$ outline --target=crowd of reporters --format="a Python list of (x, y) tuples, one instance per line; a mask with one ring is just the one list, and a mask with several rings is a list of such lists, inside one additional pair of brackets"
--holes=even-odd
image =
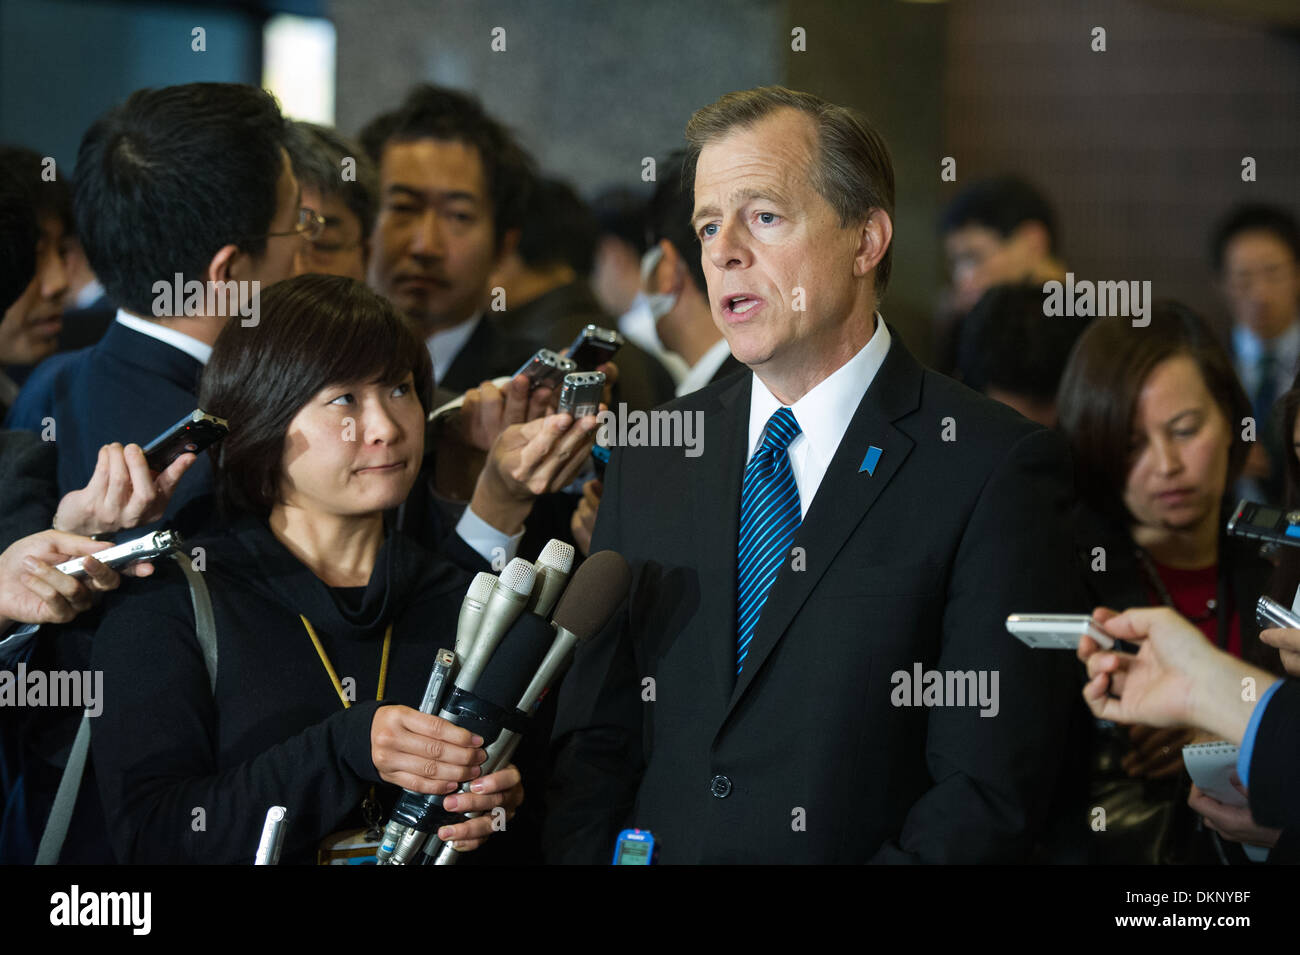
[[(411, 706), (472, 576), (558, 536), (588, 551), (603, 490), (587, 467), (597, 421), (555, 413), (555, 394), (509, 376), (539, 348), (560, 348), (589, 324), (621, 328), (630, 341), (608, 367), (608, 406), (643, 410), (744, 371), (714, 322), (677, 156), (663, 168), (650, 201), (612, 190), (588, 207), (569, 184), (543, 175), (510, 133), (464, 93), (423, 85), (349, 139), (333, 129), (285, 120), (264, 91), (226, 83), (140, 91), (92, 125), (79, 150), (74, 183), (44, 178), (39, 154), (0, 149), (0, 242), (4, 242), (0, 462), (0, 666), (104, 673), (105, 712), (94, 723), (91, 764), (60, 859), (65, 862), (241, 862), (250, 857), (267, 805), (299, 806), (284, 860), (310, 862), (331, 833), (372, 826), (400, 789), (443, 794), (475, 781), (448, 809), (519, 812), (518, 823), (495, 835), (488, 814), (438, 833), (490, 861), (539, 862), (549, 760), (546, 711), (513, 766), (480, 777), (481, 739)], [(1259, 630), (1251, 608), (1263, 592), (1289, 605), (1300, 582), (1300, 564), (1223, 533), (1238, 493), (1299, 507), (1300, 238), (1285, 211), (1248, 207), (1224, 219), (1212, 256), (1236, 322), (1229, 347), (1186, 305), (1157, 301), (1148, 324), (1044, 317), (1042, 284), (1065, 274), (1051, 206), (1026, 182), (1000, 178), (965, 189), (941, 222), (954, 290), (942, 320), (941, 369), (1063, 435), (1075, 467), (1077, 569), (1097, 608), (1165, 606), (1168, 612), (1097, 613), (1111, 634), (1147, 641), (1134, 658), (1083, 643), (1088, 679), (1068, 738), (1059, 824), (1041, 838), (1039, 860), (1070, 862), (1246, 862), (1237, 844), (1270, 846), (1274, 862), (1299, 859), (1300, 787), (1276, 751), (1300, 740), (1294, 710), (1300, 631)], [(82, 713), (70, 707), (2, 715), (3, 862), (33, 861)], [(122, 576), (90, 559), (80, 582), (54, 566), (167, 523), (205, 560), (222, 670), (214, 684), (196, 647), (190, 584), (174, 560), (132, 565)], [(1203, 733), (1255, 741), (1249, 810), (1231, 808), (1188, 786), (1180, 749)], [(140, 446), (197, 407), (232, 423), (215, 450), (151, 471)], [(160, 315), (156, 282), (259, 283), (258, 315), (203, 307)], [(1259, 675), (1259, 715), (1194, 711), (1185, 703), (1245, 674)], [(77, 316), (81, 337), (68, 340), (74, 264), (84, 256), (85, 286), (103, 293)], [(1090, 840), (1082, 821), (1103, 806), (1114, 837)], [(346, 696), (322, 672), (354, 678)], [(1259, 441), (1241, 440), (1246, 418), (1259, 424)], [(430, 417), (460, 395), (457, 412)]]

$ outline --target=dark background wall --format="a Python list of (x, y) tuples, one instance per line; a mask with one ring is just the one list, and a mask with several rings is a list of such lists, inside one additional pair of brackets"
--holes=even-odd
[[(1057, 206), (1063, 226), (1065, 259), (1078, 278), (1151, 280), (1154, 296), (1180, 298), (1209, 316), (1223, 314), (1208, 265), (1208, 242), (1214, 223), (1232, 203), (1247, 200), (1276, 202), (1300, 212), (1300, 43), (1295, 34), (1265, 29), (1257, 24), (1188, 14), (1154, 4), (1103, 0), (1085, 4), (1015, 0), (949, 4), (946, 79), (942, 93), (947, 154), (957, 157), (959, 181), (942, 187), (945, 196), (977, 176), (1005, 170), (1020, 172), (1044, 189)], [(1246, 155), (1257, 159), (1257, 182), (1243, 183), (1241, 161)], [(1091, 52), (1091, 29), (1106, 28), (1107, 52)]]
[[(218, 6), (165, 3), (124, 3), (111, 0), (0, 0), (0, 141), (23, 145), (55, 158), (60, 168), (72, 168), (83, 131), (97, 116), (138, 88), (201, 81), (258, 82), (261, 75), (261, 14), (248, 10)], [(191, 49), (191, 31), (197, 26), (205, 29), (206, 53)]]

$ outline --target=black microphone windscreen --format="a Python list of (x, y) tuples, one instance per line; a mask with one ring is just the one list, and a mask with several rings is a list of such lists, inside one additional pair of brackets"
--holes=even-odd
[(591, 555), (577, 568), (555, 610), (552, 618), (556, 625), (569, 631), (585, 641), (605, 626), (624, 599), (630, 586), (631, 574), (626, 560), (617, 551), (605, 550)]
[(492, 655), (474, 687), (473, 694), (503, 709), (513, 709), (519, 701), (555, 637), (554, 630), (545, 619), (534, 613), (526, 612), (518, 617)]

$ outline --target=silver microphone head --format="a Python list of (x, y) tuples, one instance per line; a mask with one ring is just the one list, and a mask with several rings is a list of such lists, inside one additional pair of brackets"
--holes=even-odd
[(544, 547), (536, 561), (536, 565), (555, 568), (567, 576), (571, 571), (576, 551), (573, 545), (557, 539), (551, 539)]
[(537, 577), (529, 603), (526, 609), (543, 617), (548, 617), (562, 594), (566, 585), (574, 561), (575, 549), (572, 545), (557, 539), (551, 539), (544, 547), (536, 563)]
[(511, 626), (524, 610), (535, 582), (536, 572), (532, 564), (521, 558), (514, 558), (502, 572), (491, 594), (485, 602), (478, 634), (466, 657), (460, 664), (460, 671), (455, 681), (456, 686), (464, 690), (471, 690), (495, 649)]
[(535, 580), (536, 571), (533, 565), (526, 559), (515, 557), (500, 574), (497, 589), (503, 587), (525, 598), (530, 594)]
[(479, 631), (483, 612), (486, 604), (497, 584), (497, 577), (490, 572), (482, 571), (475, 576), (462, 603), (458, 623), (454, 651), (458, 661), (463, 660), (471, 649)]

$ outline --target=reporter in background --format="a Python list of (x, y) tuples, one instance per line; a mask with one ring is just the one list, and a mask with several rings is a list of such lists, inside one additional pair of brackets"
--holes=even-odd
[[(418, 470), (432, 382), (429, 354), (411, 325), (384, 300), (353, 280), (307, 274), (283, 282), (263, 295), (264, 320), (253, 328), (229, 327), (217, 340), (201, 386), (203, 406), (239, 424), (214, 452), (220, 524), (200, 540), (214, 613), (217, 649), (215, 694), (199, 649), (186, 579), (171, 567), (115, 602), (94, 641), (93, 664), (104, 672), (106, 704), (93, 734), (93, 752), (111, 840), (120, 862), (249, 862), (268, 806), (284, 805), (290, 814), (283, 861), (310, 862), (328, 833), (359, 826), (382, 825), (400, 788), (446, 794), (479, 775), (482, 741), (447, 722), (400, 704), (418, 702), (438, 647), (451, 639), (469, 575), (386, 526), (386, 513), (406, 499)], [(536, 491), (567, 483), (589, 445), (597, 420), (552, 416), (505, 429), (478, 482), (510, 485), (517, 500), (513, 507), (495, 507), (492, 496), (478, 493), (470, 506), (500, 533), (506, 554)], [(459, 811), (514, 810), (523, 797), (519, 773), (512, 766), (477, 780), (475, 792), (455, 797), (447, 807)], [(493, 828), (490, 813), (439, 834), (473, 849)], [(205, 827), (193, 826), (195, 806), (205, 808)]]
[[(137, 91), (99, 118), (83, 136), (78, 153), (74, 204), (79, 236), (90, 265), (119, 309), (111, 327), (94, 346), (48, 359), (32, 373), (10, 413), (6, 424), (40, 434), (54, 421), (60, 493), (86, 485), (102, 445), (117, 441), (147, 442), (194, 410), (198, 377), (218, 333), (230, 319), (257, 304), (253, 292), (290, 275), (301, 238), (315, 229), (318, 218), (300, 206), (299, 190), (283, 146), (286, 124), (273, 97), (259, 88), (232, 83), (197, 83)], [(204, 457), (171, 500), (166, 518), (174, 518), (187, 504), (211, 492), (208, 462)], [(186, 284), (199, 282), (205, 296), (173, 288), (178, 276)], [(172, 314), (183, 291), (183, 314)]]
[(1087, 326), (1082, 322), (1046, 317), (1043, 310), (1044, 294), (1040, 285), (996, 285), (984, 293), (966, 316), (959, 329), (954, 376), (970, 387), (1020, 412), (1024, 416), (1049, 428), (1057, 425), (1056, 393), (1074, 344)]
[(1082, 637), (1077, 655), (1086, 663), (1089, 679), (1082, 694), (1095, 716), (1102, 720), (1166, 727), (1192, 726), (1240, 747), (1236, 771), (1241, 791), (1248, 796), (1251, 819), (1284, 832), (1269, 861), (1300, 862), (1293, 834), (1300, 829), (1300, 681), (1282, 679), (1208, 645), (1193, 625), (1169, 608), (1134, 608), (1119, 615), (1100, 607), (1093, 615), (1111, 636), (1141, 643), (1136, 655), (1103, 651), (1093, 639)]
[[(1075, 532), (1093, 602), (1114, 607), (1166, 604), (1196, 624), (1209, 642), (1256, 665), (1279, 668), (1277, 653), (1259, 641), (1252, 607), (1265, 588), (1270, 566), (1252, 545), (1224, 536), (1228, 492), (1241, 469), (1249, 446), (1237, 437), (1250, 408), (1225, 352), (1199, 317), (1177, 303), (1155, 302), (1148, 327), (1133, 327), (1127, 318), (1095, 320), (1078, 342), (1065, 371), (1058, 396), (1059, 425), (1070, 444), (1081, 502)], [(1107, 808), (1107, 832), (1088, 835), (1092, 861), (1215, 861), (1214, 846), (1195, 833), (1196, 823), (1183, 809), (1186, 789), (1180, 748), (1195, 735), (1185, 728), (1140, 726), (1121, 728), (1099, 726), (1094, 754), (1092, 804)]]
[[(294, 274), (314, 273), (340, 275), (364, 281), (379, 201), (378, 174), (373, 163), (360, 147), (332, 128), (302, 121), (289, 121), (285, 145), (302, 192), (302, 204), (318, 212), (324, 221), (320, 235), (303, 241), (294, 264)], [(346, 174), (351, 163), (351, 176)]]
[[(26, 277), (15, 295), (5, 294), (0, 323), (0, 419), (17, 398), (21, 380), (31, 368), (57, 350), (68, 280), (64, 262), (73, 236), (71, 197), (64, 179), (47, 180), (44, 159), (31, 149), (0, 145), (0, 178), (14, 194), (9, 202), (23, 205), (28, 223), (12, 234), (5, 244), (27, 243), (31, 247), (22, 254), (31, 264), (20, 271)], [(19, 381), (9, 377), (11, 371)]]

